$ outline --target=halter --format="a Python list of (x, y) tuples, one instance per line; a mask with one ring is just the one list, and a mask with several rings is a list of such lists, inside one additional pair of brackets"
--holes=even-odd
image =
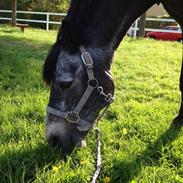
[(103, 96), (105, 101), (108, 103), (104, 110), (101, 114), (97, 119), (96, 121), (99, 121), (103, 116), (107, 110), (109, 106), (114, 100), (114, 98), (111, 93), (106, 94), (104, 91), (103, 87), (99, 85), (98, 80), (95, 78), (93, 70), (94, 66), (93, 64), (93, 60), (89, 52), (87, 52), (85, 48), (82, 46), (79, 48), (81, 52), (81, 58), (86, 69), (87, 74), (88, 76), (87, 87), (84, 93), (74, 109), (75, 110), (70, 111), (66, 111), (66, 112), (58, 110), (52, 107), (48, 106), (47, 107), (46, 112), (55, 115), (64, 119), (68, 122), (73, 124), (77, 125), (77, 129), (80, 131), (88, 131), (93, 126), (91, 123), (84, 120), (80, 118), (80, 113), (83, 108), (94, 90), (96, 90), (100, 93), (98, 94)]

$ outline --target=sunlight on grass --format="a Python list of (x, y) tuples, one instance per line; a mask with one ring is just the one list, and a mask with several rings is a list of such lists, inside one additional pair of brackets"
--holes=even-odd
[[(183, 133), (182, 129), (171, 126), (172, 121), (177, 114), (179, 109), (180, 96), (179, 87), (179, 77), (181, 65), (182, 45), (176, 42), (164, 42), (147, 39), (135, 40), (126, 37), (124, 41), (117, 50), (112, 68), (116, 89), (116, 99), (100, 124), (102, 136), (102, 153), (103, 167), (100, 176), (99, 182), (107, 183), (111, 182), (118, 183), (130, 182), (132, 183), (141, 182), (145, 183), (154, 182), (183, 182)], [(41, 182), (52, 183), (69, 182), (74, 183), (83, 182), (90, 182), (91, 176), (95, 167), (95, 150), (96, 142), (94, 132), (90, 132), (87, 138), (87, 147), (82, 149), (77, 149), (69, 156), (65, 158), (48, 145), (45, 140), (45, 126), (44, 122), (45, 110), (49, 95), (49, 88), (45, 87), (42, 81), (42, 65), (49, 49), (56, 38), (56, 32), (27, 28), (23, 34), (18, 28), (13, 28), (9, 26), (0, 26), (0, 126), (0, 182), (4, 183), (11, 182)]]

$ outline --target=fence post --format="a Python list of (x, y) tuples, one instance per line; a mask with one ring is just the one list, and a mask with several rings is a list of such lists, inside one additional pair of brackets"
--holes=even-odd
[(16, 26), (17, 12), (17, 0), (13, 0), (12, 3), (12, 25), (15, 26)]
[(134, 32), (133, 37), (136, 38), (138, 29), (138, 18), (135, 22)]
[(46, 16), (46, 29), (48, 32), (49, 28), (49, 13), (47, 13)]
[(145, 36), (145, 32), (146, 20), (146, 12), (142, 14), (139, 20), (139, 28), (138, 37), (144, 37)]

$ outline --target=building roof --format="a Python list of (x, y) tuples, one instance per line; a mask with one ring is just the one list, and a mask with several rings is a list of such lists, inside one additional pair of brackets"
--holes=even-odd
[(150, 8), (147, 12), (147, 17), (162, 16), (167, 15), (167, 13), (162, 4), (157, 5), (156, 3), (155, 5)]

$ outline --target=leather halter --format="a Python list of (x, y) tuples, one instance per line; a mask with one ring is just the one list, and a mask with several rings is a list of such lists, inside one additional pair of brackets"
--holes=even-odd
[(93, 64), (93, 60), (89, 52), (86, 51), (85, 47), (82, 46), (79, 48), (81, 52), (81, 56), (83, 63), (85, 66), (88, 77), (87, 87), (83, 95), (77, 104), (73, 111), (66, 111), (66, 112), (58, 110), (52, 107), (48, 106), (47, 107), (46, 111), (48, 112), (46, 113), (52, 114), (59, 117), (64, 118), (67, 122), (78, 125), (77, 126), (77, 129), (80, 131), (88, 131), (92, 126), (92, 124), (80, 118), (79, 114), (85, 105), (87, 101), (95, 89), (97, 89), (99, 93), (99, 94), (103, 96), (105, 100), (108, 104), (102, 113), (99, 117), (98, 120), (100, 120), (103, 116), (109, 106), (114, 100), (114, 99), (111, 93), (105, 94), (102, 86), (99, 86), (98, 80), (95, 78), (93, 70), (94, 65)]

